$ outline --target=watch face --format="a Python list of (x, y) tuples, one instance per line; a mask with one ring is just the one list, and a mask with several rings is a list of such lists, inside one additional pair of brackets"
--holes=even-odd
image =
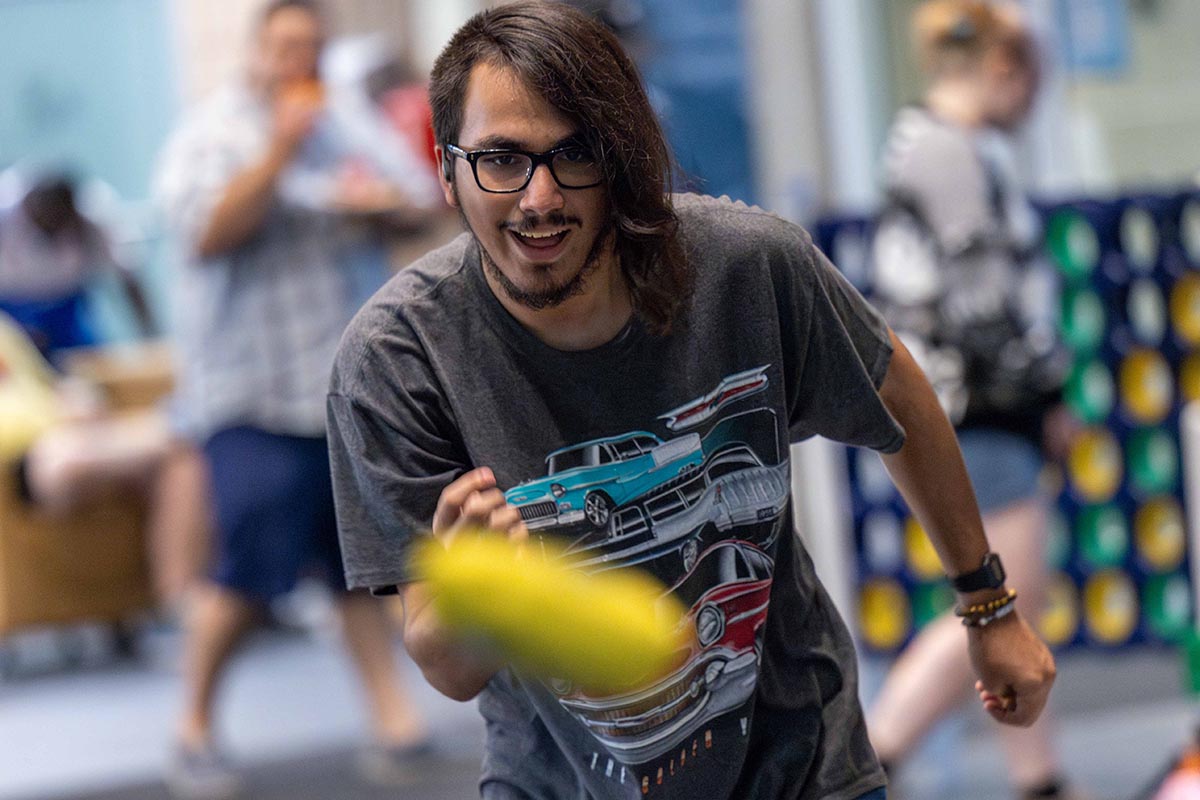
[(977, 591), (983, 589), (998, 588), (1004, 584), (1006, 575), (998, 554), (988, 553), (985, 557), (981, 566), (975, 571), (961, 575), (955, 578), (952, 583), (957, 590), (963, 592)]
[(998, 554), (990, 553), (985, 557), (984, 566), (987, 571), (988, 584), (987, 588), (997, 588), (1005, 582), (1006, 575)]

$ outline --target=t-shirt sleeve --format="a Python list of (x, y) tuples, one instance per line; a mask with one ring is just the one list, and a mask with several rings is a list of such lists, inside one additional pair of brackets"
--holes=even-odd
[(893, 352), (886, 323), (805, 235), (798, 256), (792, 259), (784, 274), (777, 276), (777, 294), (783, 326), (785, 365), (787, 370), (790, 438), (794, 442), (818, 435), (847, 444), (893, 453), (903, 445), (904, 431), (887, 409), (878, 393)]
[(380, 589), (410, 582), (409, 557), (413, 543), (428, 530), (442, 488), (469, 468), (442, 393), (417, 341), (401, 335), (383, 337), (363, 347), (348, 333), (335, 364), (328, 404), (328, 437), (339, 534), (348, 587)]

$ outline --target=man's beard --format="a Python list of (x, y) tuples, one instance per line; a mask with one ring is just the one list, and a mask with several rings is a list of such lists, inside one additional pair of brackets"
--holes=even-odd
[[(597, 234), (582, 265), (574, 275), (562, 284), (532, 289), (524, 289), (518, 286), (505, 275), (472, 228), (459, 203), (459, 215), (464, 225), (472, 234), (479, 248), (484, 269), (510, 300), (533, 310), (542, 310), (559, 306), (571, 298), (583, 294), (588, 280), (600, 265), (600, 258), (611, 236), (613, 225), (608, 218)], [(543, 217), (526, 216), (518, 226), (501, 226), (503, 230), (513, 229), (522, 230), (533, 229), (540, 224), (557, 227), (565, 227), (576, 220), (569, 220), (557, 211)]]

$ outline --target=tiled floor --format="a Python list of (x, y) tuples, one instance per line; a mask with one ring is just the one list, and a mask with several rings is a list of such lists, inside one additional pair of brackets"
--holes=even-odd
[[(232, 668), (221, 706), (220, 730), (230, 752), (246, 769), (251, 798), (370, 800), (383, 797), (434, 800), (473, 797), (482, 733), (474, 705), (453, 703), (432, 692), (409, 665), (412, 685), (442, 747), (443, 761), (422, 785), (382, 792), (356, 780), (353, 749), (364, 740), (365, 723), (357, 689), (342, 656), (331, 636), (275, 632), (258, 635)], [(0, 684), (0, 799), (75, 798), (138, 800), (166, 797), (158, 778), (165, 758), (172, 716), (179, 702), (178, 633), (160, 631), (147, 637), (140, 661), (120, 663), (87, 654), (98, 647), (84, 639), (75, 648), (87, 667), (58, 668), (53, 642), (34, 640), (21, 645), (26, 660)], [(1109, 655), (1068, 655), (1062, 659), (1055, 701), (1062, 718), (1061, 747), (1068, 770), (1098, 799), (1128, 800), (1161, 766), (1200, 718), (1200, 708), (1180, 695), (1175, 656), (1163, 650)], [(896, 791), (909, 800), (1005, 800), (1004, 766), (980, 717), (965, 713), (940, 728), (902, 774)], [(884, 665), (867, 663), (865, 683), (869, 684)]]

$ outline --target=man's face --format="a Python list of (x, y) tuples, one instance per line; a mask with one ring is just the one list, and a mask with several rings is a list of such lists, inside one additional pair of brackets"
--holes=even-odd
[(317, 74), (318, 63), (323, 43), (323, 32), (320, 20), (307, 10), (296, 7), (288, 7), (277, 11), (266, 20), (260, 29), (257, 51), (255, 55), (254, 72), (257, 81), (270, 93), (276, 92), (280, 87), (297, 81), (314, 79)]
[[(463, 158), (452, 159), (453, 180), (441, 179), (448, 203), (456, 206), (480, 245), (489, 278), (509, 299), (532, 309), (551, 308), (587, 290), (590, 277), (598, 271), (616, 268), (604, 185), (583, 189), (564, 189), (556, 183), (547, 165), (539, 165), (523, 191), (501, 194), (484, 192), (476, 183), (470, 164)], [(465, 150), (507, 148), (540, 153), (573, 140), (580, 133), (572, 121), (520, 81), (511, 70), (481, 62), (472, 69), (465, 101), (462, 127), (456, 144)]]
[(1037, 51), (1034, 42), (1030, 39), (1016, 44), (996, 48), (989, 58), (985, 59), (984, 91), (987, 102), (985, 115), (990, 123), (1007, 130), (1015, 129), (1026, 119), (1032, 110), (1040, 82), (1040, 71)]

